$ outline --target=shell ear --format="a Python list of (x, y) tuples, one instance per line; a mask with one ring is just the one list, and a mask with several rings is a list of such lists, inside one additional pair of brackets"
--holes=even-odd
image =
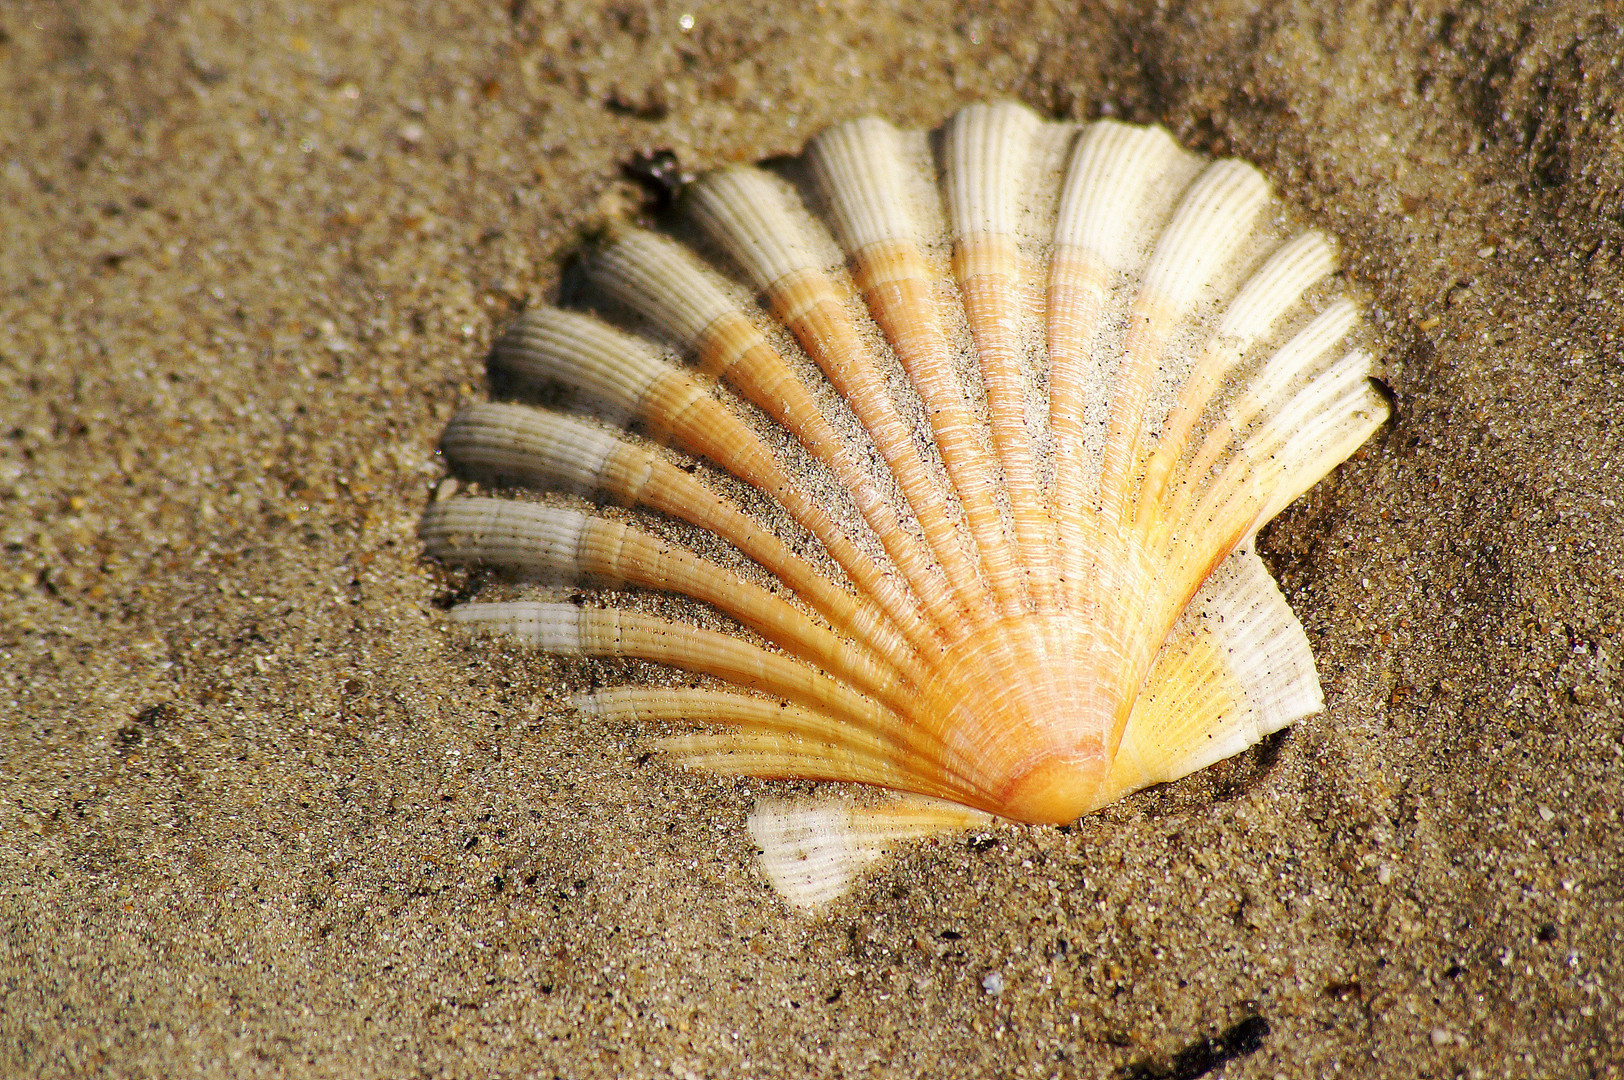
[(1099, 796), (1101, 806), (1149, 785), (1169, 782), (1247, 749), (1268, 735), (1322, 709), (1323, 699), (1306, 634), (1259, 557), (1249, 545), (1235, 552), (1210, 576), (1184, 611), (1158, 656), (1126, 726), (1117, 755)]
[(810, 913), (847, 892), (863, 872), (902, 841), (982, 826), (994, 820), (989, 815), (955, 804), (919, 796), (895, 795), (873, 804), (859, 805), (839, 796), (760, 800), (748, 820), (749, 831), (761, 851), (759, 864), (776, 892), (798, 911)]

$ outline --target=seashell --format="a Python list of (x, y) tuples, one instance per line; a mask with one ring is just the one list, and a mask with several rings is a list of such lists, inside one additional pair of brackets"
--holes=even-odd
[[(1360, 314), (1338, 291), (1331, 245), (1316, 231), (1298, 233), (1259, 171), (1236, 160), (1202, 160), (1155, 127), (1047, 122), (1017, 104), (966, 107), (937, 132), (902, 131), (871, 117), (826, 130), (796, 160), (709, 173), (682, 191), (670, 234), (613, 226), (581, 264), (595, 314), (547, 307), (522, 316), (495, 345), (492, 364), (522, 381), (561, 392), (570, 411), (510, 403), (476, 403), (451, 420), (442, 447), (454, 469), (553, 493), (542, 499), (454, 497), (429, 508), (421, 532), (430, 554), (609, 585), (608, 604), (528, 601), (463, 603), (450, 616), (562, 655), (636, 658), (686, 670), (693, 685), (617, 687), (577, 696), (580, 713), (689, 728), (661, 744), (686, 764), (743, 776), (856, 782), (899, 794), (865, 802), (840, 794), (762, 801), (749, 821), (770, 880), (795, 905), (811, 908), (842, 892), (858, 868), (903, 838), (990, 821), (1065, 823), (1147, 785), (1172, 780), (1233, 754), (1323, 706), (1307, 638), (1251, 545), (1257, 530), (1359, 447), (1388, 415), (1355, 335)], [(613, 599), (622, 588), (679, 593), (738, 624), (724, 631)], [(709, 554), (690, 549), (656, 515), (684, 523)], [(770, 507), (747, 513), (724, 487)], [(707, 480), (699, 460), (742, 483)]]

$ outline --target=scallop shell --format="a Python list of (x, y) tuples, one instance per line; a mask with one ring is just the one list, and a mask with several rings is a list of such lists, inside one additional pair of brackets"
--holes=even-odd
[(810, 908), (842, 892), (858, 868), (901, 838), (990, 820), (1058, 824), (1226, 757), (1323, 706), (1307, 638), (1251, 546), (1257, 530), (1360, 446), (1388, 415), (1355, 334), (1357, 306), (1339, 295), (1331, 246), (1319, 232), (1297, 232), (1259, 171), (1239, 161), (1200, 159), (1156, 127), (1046, 122), (1019, 105), (966, 107), (937, 132), (902, 131), (871, 117), (826, 130), (795, 160), (712, 172), (685, 188), (667, 233), (614, 226), (581, 263), (592, 314), (549, 307), (527, 313), (496, 344), (492, 365), (569, 407), (476, 403), (451, 420), (442, 447), (455, 470), (555, 493), (541, 499), (454, 497), (429, 508), (421, 532), (432, 555), (692, 598), (694, 620), (633, 603), (518, 601), (461, 604), (450, 615), (561, 655), (639, 658), (693, 673), (675, 685), (617, 687), (578, 696), (580, 713), (680, 726), (662, 745), (688, 764), (738, 775), (857, 782), (902, 794), (864, 802), (840, 794), (762, 801), (749, 821), (770, 880), (793, 904)]

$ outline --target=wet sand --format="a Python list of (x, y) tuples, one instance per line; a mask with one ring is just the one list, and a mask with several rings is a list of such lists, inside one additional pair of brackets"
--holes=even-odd
[[(1065, 4), (717, 5), (266, 5), (253, 17), (209, 0), (178, 9), (16, 2), (0, 13), (0, 546), (0, 1073), (9, 1076), (1184, 1076), (1221, 1059), (1225, 1076), (1617, 1076), (1624, 1071), (1624, 714), (1617, 666), (1624, 606), (1619, 409), (1624, 323), (1624, 24), (1580, 2), (1405, 13), (1384, 4)], [(694, 167), (791, 151), (825, 124), (866, 111), (922, 126), (983, 97), (1017, 97), (1052, 115), (1164, 122), (1192, 149), (1245, 156), (1343, 246), (1350, 277), (1371, 294), (1397, 416), (1362, 453), (1274, 523), (1260, 544), (1314, 642), (1329, 708), (1258, 750), (1063, 829), (1008, 827), (912, 847), (817, 921), (787, 913), (756, 871), (742, 820), (761, 784), (685, 774), (648, 755), (639, 731), (575, 721), (559, 698), (594, 672), (450, 632), (438, 607), (459, 578), (422, 560), (414, 525), (442, 472), (433, 447), (455, 404), (484, 395), (486, 346), (515, 312), (549, 297), (582, 229), (635, 194), (618, 170), (635, 152), (668, 147)]]

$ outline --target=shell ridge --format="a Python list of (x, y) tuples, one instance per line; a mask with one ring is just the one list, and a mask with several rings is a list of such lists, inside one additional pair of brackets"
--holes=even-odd
[(781, 183), (760, 169), (736, 167), (707, 174), (685, 190), (683, 208), (707, 234), (721, 242), (729, 254), (761, 290), (790, 274), (827, 265), (830, 260), (819, 254), (805, 221), (792, 211), (791, 201), (782, 194)]
[(478, 627), (502, 634), (551, 654), (573, 656), (587, 655), (580, 617), (580, 610), (571, 605), (513, 601), (496, 603), (490, 602), (468, 603), (453, 607), (448, 614), (453, 621)]
[[(733, 691), (694, 687), (669, 688), (619, 687), (575, 696), (571, 704), (594, 716), (676, 725), (718, 725), (728, 730), (705, 733), (711, 741), (678, 745), (668, 742), (660, 748), (681, 756), (692, 752), (715, 755), (728, 750), (733, 731), (773, 734), (791, 740), (781, 745), (794, 750), (796, 740), (817, 745), (850, 739), (870, 757), (883, 756), (893, 782), (898, 779), (897, 761), (923, 761), (935, 766), (941, 791), (951, 791), (962, 800), (969, 790), (964, 781), (941, 766), (942, 746), (923, 730), (912, 725), (856, 728), (851, 722), (807, 706)], [(757, 737), (754, 742), (736, 744), (760, 756), (767, 744)]]
[(584, 577), (678, 593), (712, 605), (787, 652), (813, 662), (893, 708), (906, 707), (905, 675), (888, 659), (733, 572), (631, 526), (567, 508), (480, 497), (453, 500), (431, 508), (420, 530), (431, 553), (579, 578)]
[(912, 238), (914, 222), (904, 203), (893, 171), (901, 165), (895, 152), (900, 136), (896, 128), (876, 117), (865, 117), (832, 127), (810, 141), (805, 155), (820, 189), (827, 196), (838, 241), (848, 255), (874, 244)]
[(1107, 361), (1105, 345), (1114, 292), (1134, 264), (1150, 254), (1133, 248), (1126, 238), (1171, 213), (1171, 203), (1195, 175), (1196, 163), (1165, 131), (1101, 120), (1080, 130), (1067, 163), (1055, 224), (1047, 300), (1046, 346), (1050, 370), (1050, 423), (1055, 459), (1052, 504), (1055, 508), (1066, 603), (1074, 610), (1088, 605), (1089, 552), (1102, 543), (1099, 503), (1106, 434), (1116, 372)]
[(902, 789), (964, 803), (974, 796), (974, 789), (950, 782), (949, 774), (933, 762), (927, 771), (908, 763), (906, 758), (889, 748), (870, 750), (855, 744), (850, 733), (844, 733), (834, 742), (769, 730), (736, 730), (724, 732), (667, 736), (656, 741), (656, 748), (672, 756), (682, 766), (697, 770), (778, 780), (797, 779), (826, 782), (850, 782), (891, 789)]
[(1076, 142), (1065, 179), (1054, 239), (1057, 249), (1073, 248), (1112, 271), (1123, 272), (1130, 268), (1130, 261), (1145, 255), (1131, 250), (1126, 239), (1145, 221), (1159, 216), (1157, 207), (1171, 201), (1195, 176), (1198, 160), (1179, 146), (1165, 130), (1106, 120), (1085, 126)]
[[(1277, 460), (1287, 426), (1294, 422), (1330, 422), (1333, 398), (1365, 379), (1359, 356), (1368, 365), (1368, 355), (1356, 353), (1319, 374), (1295, 392), (1290, 392), (1288, 376), (1265, 382), (1262, 377), (1236, 406), (1228, 423), (1213, 430), (1196, 459), (1203, 472), (1191, 477), (1205, 483), (1187, 483), (1176, 498), (1173, 516), (1179, 520), (1212, 521), (1221, 507), (1236, 505), (1236, 494), (1252, 493), (1261, 479), (1260, 469), (1284, 470), (1295, 462)], [(1284, 347), (1265, 368), (1263, 376), (1283, 374), (1277, 368), (1284, 365), (1294, 366), (1293, 376), (1312, 369), (1350, 326), (1351, 305), (1340, 311), (1335, 304)], [(1268, 497), (1254, 496), (1257, 507), (1248, 512), (1256, 519), (1252, 531), (1269, 518), (1257, 516)], [(1240, 439), (1226, 459), (1222, 455), (1240, 432)], [(1296, 444), (1305, 450), (1314, 445), (1312, 439)], [(1230, 511), (1225, 516), (1232, 520), (1238, 511)]]
[[(1387, 419), (1387, 405), (1368, 384), (1369, 355), (1357, 350), (1314, 379), (1289, 402), (1283, 418), (1264, 423), (1199, 496), (1189, 491), (1180, 494), (1195, 506), (1183, 515), (1216, 535), (1233, 537), (1235, 544), (1248, 537), (1354, 452)], [(1207, 572), (1198, 551), (1191, 550), (1184, 561), (1199, 573)], [(1300, 417), (1301, 426), (1292, 430), (1288, 421)]]
[(945, 143), (946, 177), (954, 244), (953, 267), (978, 355), (994, 450), (1004, 479), (1027, 607), (1053, 611), (1056, 572), (1050, 557), (1056, 534), (1052, 512), (1040, 490), (1033, 456), (1034, 436), (1028, 428), (1028, 379), (1021, 367), (1022, 342), (1020, 284), (1022, 256), (1015, 225), (1018, 182), (1030, 168), (1032, 144), (1041, 121), (1027, 109), (1013, 105), (964, 110), (948, 125)]
[(902, 525), (896, 510), (864, 473), (840, 437), (821, 412), (814, 398), (788, 366), (776, 358), (757, 330), (739, 315), (727, 329), (731, 336), (748, 336), (751, 359), (730, 366), (729, 381), (750, 402), (765, 410), (841, 480), (864, 519), (927, 612), (939, 634), (956, 622), (955, 606), (940, 583), (945, 572), (927, 545), (922, 544)]
[[(921, 622), (916, 600), (905, 596), (814, 501), (787, 475), (767, 448), (692, 375), (653, 356), (639, 341), (578, 314), (545, 307), (523, 318), (497, 348), (496, 362), (516, 366), (532, 377), (588, 386), (613, 396), (616, 409), (643, 422), (655, 438), (714, 462), (737, 477), (773, 495), (801, 524), (816, 536), (854, 582), (876, 599), (917, 648), (928, 648), (929, 633)], [(860, 500), (867, 494), (865, 521), (893, 545), (906, 547), (907, 540), (883, 508), (883, 499), (865, 487), (855, 493)], [(802, 442), (839, 475), (844, 483), (856, 467), (833, 450), (834, 434), (819, 426)], [(920, 559), (897, 561), (904, 567), (918, 567)]]
[[(898, 627), (872, 599), (862, 599), (828, 579), (752, 519), (692, 476), (647, 452), (573, 418), (521, 405), (485, 403), (464, 408), (450, 423), (443, 442), (448, 458), (460, 468), (479, 467), (517, 475), (537, 486), (554, 486), (584, 494), (599, 489), (629, 505), (640, 503), (719, 536), (788, 585), (832, 626), (840, 626), (915, 683), (923, 681), (919, 655)], [(431, 506), (423, 532), (432, 552), (449, 558), (456, 551), (437, 551), (428, 534), (428, 521), (441, 511)]]
[(1196, 294), (1226, 260), (1232, 256), (1270, 195), (1269, 183), (1253, 166), (1228, 158), (1211, 164), (1185, 193), (1173, 217), (1159, 239), (1149, 265), (1145, 269), (1142, 290), (1181, 314), (1196, 300)]
[(581, 547), (589, 516), (571, 508), (547, 506), (485, 497), (467, 497), (430, 506), (418, 530), (430, 555), (504, 565), (563, 575), (582, 573)]
[[(835, 129), (842, 137), (818, 142), (814, 164), (854, 269), (855, 282), (923, 404), (950, 484), (964, 512), (982, 570), (999, 610), (1007, 613), (1023, 607), (1022, 584), (993, 494), (998, 483), (993, 464), (978, 435), (980, 426), (966, 404), (965, 389), (954, 367), (919, 244), (918, 228), (903, 195), (895, 130), (884, 126), (885, 137), (868, 137), (879, 130), (861, 120)], [(966, 613), (965, 622), (979, 626), (993, 617), (995, 608), (978, 596)]]
[(1213, 490), (1238, 482), (1239, 472), (1234, 460), (1245, 455), (1245, 449), (1271, 411), (1278, 408), (1292, 382), (1321, 363), (1321, 358), (1346, 334), (1356, 318), (1353, 306), (1344, 300), (1335, 301), (1266, 360), (1222, 418), (1212, 426), (1180, 478), (1178, 491), (1172, 496), (1167, 521), (1187, 527), (1194, 522), (1193, 508)]
[(1309, 232), (1277, 248), (1245, 283), (1225, 309), (1215, 334), (1210, 338), (1162, 426), (1154, 452), (1146, 466), (1137, 516), (1143, 526), (1166, 498), (1169, 474), (1185, 453), (1198, 421), (1205, 416), (1225, 377), (1257, 339), (1299, 302), (1303, 292), (1335, 267), (1329, 247), (1317, 233)]
[(773, 455), (744, 425), (711, 401), (693, 428), (681, 441), (685, 448), (704, 456), (747, 483), (771, 495), (802, 526), (816, 538), (859, 590), (872, 599), (916, 651), (930, 651), (935, 640), (915, 594), (905, 585), (897, 585), (820, 504), (787, 473)]
[[(602, 253), (603, 280), (612, 292), (620, 281), (647, 282), (649, 289), (666, 288), (663, 266), (683, 266), (692, 279), (670, 278), (702, 297), (687, 305), (676, 304), (654, 293), (623, 291), (617, 296), (676, 335), (693, 334), (686, 340), (699, 359), (700, 371), (725, 380), (741, 397), (765, 411), (816, 458), (832, 470), (852, 496), (858, 510), (925, 609), (938, 633), (958, 622), (955, 609), (935, 582), (943, 572), (932, 555), (902, 527), (893, 509), (861, 470), (805, 385), (775, 352), (749, 318), (736, 310), (695, 258), (666, 240), (657, 245), (639, 233), (628, 232)], [(717, 440), (706, 437), (702, 427), (717, 422), (718, 410), (694, 396), (683, 405), (702, 410), (700, 422), (688, 430), (689, 441), (715, 445)], [(649, 419), (667, 429), (682, 418), (654, 413)], [(646, 252), (657, 260), (651, 268), (641, 262)], [(702, 314), (683, 322), (682, 312), (691, 310)]]
[(1210, 166), (1185, 193), (1155, 248), (1131, 314), (1126, 346), (1116, 378), (1100, 484), (1102, 512), (1115, 521), (1126, 512), (1130, 489), (1146, 455), (1147, 415), (1152, 386), (1173, 327), (1193, 303), (1198, 292), (1239, 249), (1269, 193), (1268, 184), (1256, 170), (1236, 161), (1219, 161)]
[(899, 727), (899, 720), (889, 709), (800, 659), (773, 652), (735, 636), (652, 615), (618, 609), (579, 608), (569, 603), (530, 601), (468, 603), (451, 610), (458, 621), (501, 632), (520, 641), (560, 655), (621, 657), (646, 660), (708, 675), (782, 697), (814, 709), (830, 712), (862, 728)]
[(1339, 396), (1324, 406), (1318, 425), (1293, 434), (1282, 443), (1280, 455), (1284, 476), (1259, 517), (1266, 522), (1301, 496), (1361, 447), (1389, 417), (1389, 408), (1385, 399), (1371, 384), (1368, 373), (1371, 359), (1368, 353), (1356, 349), (1340, 365)]
[[(697, 258), (672, 239), (635, 228), (623, 227), (614, 230), (592, 252), (586, 263), (587, 279), (593, 286), (648, 320), (656, 329), (676, 342), (691, 346), (718, 320), (732, 313), (733, 302), (712, 279)], [(715, 378), (720, 372), (705, 372)]]
[[(964, 608), (974, 612), (980, 601), (972, 550), (967, 552), (944, 493), (935, 483), (915, 447), (913, 433), (896, 410), (883, 377), (869, 356), (861, 337), (846, 316), (832, 284), (812, 256), (811, 246), (792, 239), (799, 231), (787, 206), (787, 194), (761, 174), (736, 170), (724, 174), (724, 183), (701, 187), (693, 202), (705, 228), (741, 259), (748, 255), (747, 268), (782, 320), (853, 411), (878, 450), (925, 534), (926, 543)], [(725, 196), (729, 200), (725, 208), (716, 204)]]
[(441, 439), (441, 451), (459, 470), (480, 472), (488, 476), (514, 478), (533, 487), (546, 487), (583, 495), (598, 489), (621, 440), (582, 421), (522, 405), (486, 402), (465, 406), (454, 415)]
[(585, 315), (553, 308), (540, 308), (523, 316), (499, 340), (493, 352), (493, 362), (535, 384), (559, 383), (572, 389), (606, 411), (606, 419), (622, 423), (641, 414), (645, 395), (672, 376), (674, 369), (662, 361), (643, 342), (601, 324)]

